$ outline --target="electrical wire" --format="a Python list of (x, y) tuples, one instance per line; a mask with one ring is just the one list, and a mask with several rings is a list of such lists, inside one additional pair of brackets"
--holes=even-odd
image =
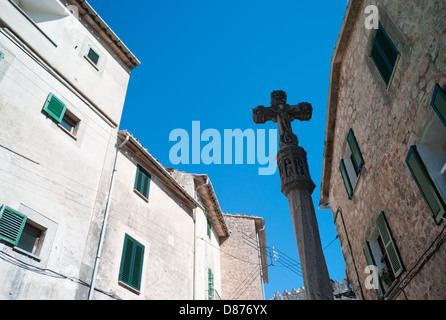
[[(20, 260), (12, 256), (5, 252), (0, 250), (0, 259), (6, 262), (23, 269), (37, 274), (54, 278), (61, 279), (66, 279), (83, 286), (90, 287), (90, 284), (78, 278), (65, 275), (47, 268), (41, 268), (30, 264)], [(114, 299), (119, 300), (123, 300), (119, 296), (114, 293), (108, 293), (100, 289), (95, 289), (95, 290)]]

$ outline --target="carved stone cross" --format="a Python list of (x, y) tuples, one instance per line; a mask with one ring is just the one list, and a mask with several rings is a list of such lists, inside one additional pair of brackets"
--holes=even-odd
[(307, 121), (311, 119), (312, 113), (312, 108), (311, 104), (304, 102), (291, 106), (286, 103), (287, 97), (286, 92), (280, 90), (276, 91), (273, 91), (271, 95), (271, 107), (258, 106), (253, 111), (253, 119), (255, 123), (262, 124), (268, 121), (278, 122), (278, 125), (280, 138), (279, 143), (280, 147), (290, 144), (298, 144), (298, 137), (292, 132), (291, 121), (297, 119), (303, 121)]
[(313, 202), (311, 195), (314, 190), (315, 186), (311, 179), (305, 150), (298, 145), (298, 137), (292, 132), (291, 121), (297, 119), (303, 121), (309, 121), (312, 115), (312, 105), (304, 102), (294, 106), (286, 104), (286, 93), (282, 91), (273, 91), (271, 95), (271, 107), (258, 106), (253, 111), (253, 119), (255, 123), (260, 124), (270, 120), (278, 123), (280, 138), (280, 149), (277, 154), (277, 161), (281, 182), (281, 191), (288, 199), (295, 236), (302, 268), (302, 273), (307, 299), (316, 300), (333, 300), (333, 293), (322, 249)]

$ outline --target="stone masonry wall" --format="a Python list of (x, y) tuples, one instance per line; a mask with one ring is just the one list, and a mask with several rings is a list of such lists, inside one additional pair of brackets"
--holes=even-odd
[(244, 215), (233, 215), (225, 214), (224, 217), (231, 235), (221, 244), (221, 262), (222, 284), (222, 300), (264, 300), (263, 296), (258, 253), (256, 246), (256, 236), (255, 221), (252, 217)]
[[(408, 285), (394, 298), (401, 299), (446, 299), (446, 277), (443, 271), (446, 266), (446, 247), (444, 243), (416, 275), (407, 277), (424, 253), (442, 231), (445, 221), (437, 226), (405, 162), (410, 147), (419, 140), (426, 122), (436, 115), (430, 105), (435, 83), (445, 88), (446, 82), (446, 1), (387, 1), (364, 1), (364, 5), (376, 4), (380, 10), (381, 22), (400, 53), (391, 83), (387, 90), (369, 54), (375, 31), (364, 28), (365, 14), (362, 10), (351, 36), (349, 46), (344, 57), (340, 76), (338, 108), (336, 119), (335, 137), (329, 198), (347, 267), (348, 275), (359, 299), (377, 299), (375, 291), (366, 289), (364, 284), (368, 274), (363, 271), (367, 264), (363, 251), (364, 244), (375, 225), (378, 214), (383, 210), (406, 271), (399, 278), (408, 280)], [(351, 127), (353, 130), (365, 162), (357, 182), (352, 200), (348, 198), (339, 169), (340, 161), (346, 145), (346, 136)]]

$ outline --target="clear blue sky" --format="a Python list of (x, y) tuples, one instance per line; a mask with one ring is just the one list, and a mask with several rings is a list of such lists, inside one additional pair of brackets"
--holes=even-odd
[[(278, 126), (272, 122), (257, 126), (252, 120), (252, 109), (258, 105), (269, 106), (271, 90), (283, 90), (287, 92), (289, 105), (305, 101), (313, 105), (313, 118), (308, 122), (295, 121), (292, 125), (301, 145), (306, 149), (312, 178), (316, 185), (313, 197), (323, 247), (329, 245), (324, 251), (330, 278), (342, 281), (345, 275), (345, 266), (338, 240), (334, 241), (336, 234), (331, 211), (317, 209), (320, 192), (329, 79), (331, 59), (347, 5), (346, 0), (303, 1), (295, 0), (141, 0), (127, 2), (117, 1), (89, 0), (92, 6), (138, 58), (143, 63), (132, 72), (120, 128), (130, 130), (165, 167), (171, 167), (169, 152), (174, 143), (169, 141), (170, 132), (179, 127), (191, 133), (192, 121), (200, 121), (202, 130), (209, 128), (218, 129), (223, 136), (223, 129), (274, 129)], [(193, 173), (206, 173), (211, 179), (223, 212), (253, 215), (265, 218), (267, 245), (281, 250), (280, 258), (269, 270), (269, 284), (265, 285), (266, 299), (271, 299), (275, 292), (304, 286), (302, 278), (283, 265), (290, 262), (284, 258), (299, 260), (287, 199), (280, 191), (280, 180), (278, 172), (271, 176), (258, 176), (258, 164), (249, 165), (245, 163), (241, 165), (177, 165), (176, 169)]]

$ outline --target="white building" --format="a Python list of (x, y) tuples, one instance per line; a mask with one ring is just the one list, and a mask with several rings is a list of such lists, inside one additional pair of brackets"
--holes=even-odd
[(109, 175), (115, 154), (116, 137), (130, 74), (139, 62), (85, 1), (27, 0), (1, 0), (0, 5), (0, 204), (0, 299), (85, 299), (91, 279), (98, 236), (89, 237), (102, 213), (106, 198), (100, 187), (105, 175)]
[[(213, 300), (222, 298), (221, 245), (230, 233), (210, 180), (205, 174), (190, 174), (164, 168), (132, 134), (125, 130), (118, 131), (130, 73), (140, 63), (85, 0), (1, 0), (0, 5), (0, 299), (49, 299), (119, 299), (134, 300), (157, 299)], [(259, 255), (253, 254), (257, 264)], [(263, 247), (266, 240), (262, 235)]]

